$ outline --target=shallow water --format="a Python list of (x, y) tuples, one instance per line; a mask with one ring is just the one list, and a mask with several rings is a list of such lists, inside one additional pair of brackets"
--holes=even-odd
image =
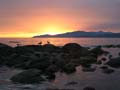
[[(100, 68), (99, 68), (94, 72), (84, 72), (81, 70), (81, 66), (80, 66), (78, 67), (77, 68), (77, 72), (70, 75), (67, 75), (63, 73), (56, 73), (56, 79), (54, 81), (50, 82), (45, 82), (41, 84), (31, 85), (14, 84), (9, 82), (10, 83), (5, 83), (5, 82), (0, 84), (0, 90), (25, 90), (27, 89), (23, 89), (24, 87), (28, 87), (32, 88), (27, 90), (44, 90), (47, 88), (52, 88), (56, 89), (54, 88), (64, 89), (68, 89), (83, 90), (83, 88), (87, 86), (91, 86), (95, 88), (97, 89), (95, 90), (120, 90), (120, 69), (115, 69), (115, 72), (111, 74), (108, 74), (102, 73)], [(1, 72), (4, 74), (7, 72), (7, 73), (15, 72), (15, 70), (11, 70), (11, 72), (10, 72), (10, 68), (9, 70), (5, 72)], [(77, 82), (77, 84), (71, 85), (73, 84), (69, 85), (66, 85), (70, 82)], [(10, 74), (5, 75), (7, 76), (9, 76), (5, 78), (11, 77), (10, 76), (12, 75)], [(3, 77), (1, 73), (0, 75), (0, 77)]]

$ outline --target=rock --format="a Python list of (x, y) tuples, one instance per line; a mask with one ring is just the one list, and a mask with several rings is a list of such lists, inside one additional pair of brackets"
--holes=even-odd
[(86, 87), (82, 90), (95, 90), (95, 88), (91, 87)]
[(108, 74), (110, 74), (114, 72), (114, 70), (113, 69), (109, 69), (109, 67), (107, 66), (102, 66), (99, 68), (101, 68), (103, 73)]
[(88, 49), (83, 47), (76, 43), (69, 43), (65, 45), (62, 47), (63, 52), (65, 53), (69, 53), (71, 57), (76, 58), (81, 57), (79, 56), (84, 56), (88, 54), (89, 54), (89, 53)]
[(10, 47), (11, 49), (11, 47), (5, 44), (1, 43), (0, 44), (0, 48), (5, 48)]
[(47, 88), (44, 90), (59, 90), (59, 88)]
[(12, 53), (13, 55), (13, 48), (7, 45), (0, 43), (0, 57), (4, 57), (3, 58), (7, 56), (7, 57), (11, 55)]
[(102, 47), (97, 46), (99, 47), (96, 47), (89, 51), (93, 54), (94, 54), (95, 57), (99, 57), (98, 56), (103, 54), (104, 53), (108, 53), (104, 51), (100, 48)]
[(97, 69), (95, 68), (88, 68), (84, 67), (83, 66), (82, 71), (87, 72), (93, 72)]
[(55, 75), (54, 73), (49, 74), (51, 73), (47, 74), (46, 78), (49, 80), (54, 80), (56, 76)]
[(102, 72), (106, 74), (110, 74), (114, 72), (114, 70), (112, 69), (103, 69), (103, 71)]
[(108, 69), (108, 66), (102, 66), (99, 68), (104, 69)]
[(62, 50), (60, 48), (52, 44), (47, 44), (43, 45), (43, 51), (50, 52), (60, 52)]
[(14, 48), (14, 52), (21, 55), (21, 54), (25, 54), (24, 55), (26, 54), (33, 53), (36, 51), (42, 51), (43, 49), (44, 48), (40, 45), (26, 45), (24, 46), (19, 46)]
[(83, 56), (85, 57), (80, 57), (80, 64), (85, 67), (90, 66), (90, 64), (96, 63), (97, 61), (97, 59), (95, 57), (91, 56)]
[(103, 61), (105, 61), (108, 60), (104, 57), (100, 59)]
[(16, 75), (11, 78), (12, 82), (25, 84), (29, 84), (40, 83), (45, 80), (45, 79), (41, 77), (41, 73), (40, 70), (34, 69), (29, 69), (31, 70), (26, 70)]
[(120, 44), (119, 44), (115, 46), (118, 48), (120, 48)]
[(112, 59), (113, 56), (111, 55), (109, 55), (109, 59)]
[(59, 69), (56, 65), (50, 65), (46, 70), (47, 73), (54, 73), (60, 70)]
[(74, 64), (73, 63), (69, 63), (67, 64), (63, 67), (63, 71), (68, 74), (74, 73), (76, 70), (76, 68)]
[(107, 64), (108, 65), (115, 68), (119, 68), (120, 66), (120, 57), (116, 57), (118, 58), (113, 58), (110, 60), (109, 61)]
[(9, 57), (8, 58), (6, 61), (6, 65), (10, 67), (24, 68), (27, 66), (27, 63), (30, 59), (30, 57), (22, 55), (14, 54)]
[(29, 68), (35, 68), (39, 69), (44, 72), (47, 68), (51, 65), (50, 58), (49, 56), (42, 56), (44, 57), (39, 57), (41, 58), (31, 60), (31, 63), (29, 64)]
[(114, 48), (116, 46), (114, 45), (106, 45), (103, 47), (110, 48)]
[(102, 64), (102, 60), (101, 62), (100, 60), (95, 63), (99, 65)]
[(120, 52), (118, 54), (120, 57)]

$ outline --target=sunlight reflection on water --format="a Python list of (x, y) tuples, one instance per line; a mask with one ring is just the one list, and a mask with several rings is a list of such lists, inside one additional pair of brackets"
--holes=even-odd
[(46, 44), (48, 40), (51, 44), (53, 44), (58, 46), (62, 46), (67, 43), (77, 43), (83, 46), (92, 46), (96, 45), (94, 46), (98, 45), (102, 45), (115, 44), (120, 44), (119, 41), (120, 43), (120, 38), (0, 38), (0, 42), (3, 43), (7, 44), (11, 46), (16, 46), (16, 43), (9, 43), (12, 42), (18, 42), (22, 45), (35, 45), (39, 43), (40, 42), (42, 42), (42, 44)]

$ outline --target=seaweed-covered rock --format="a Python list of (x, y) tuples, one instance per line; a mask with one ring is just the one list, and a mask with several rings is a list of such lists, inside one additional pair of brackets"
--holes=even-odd
[(88, 49), (83, 47), (76, 43), (69, 43), (65, 45), (62, 47), (63, 52), (65, 53), (69, 53), (71, 57), (76, 58), (82, 56), (88, 55), (89, 53)]
[(76, 70), (76, 68), (74, 64), (73, 63), (69, 63), (67, 64), (63, 67), (63, 71), (68, 74), (74, 73)]
[(99, 57), (97, 56), (101, 55), (105, 53), (106, 54), (107, 53), (109, 53), (103, 50), (102, 49), (99, 45), (98, 47), (96, 47), (89, 51), (96, 57)]
[(41, 77), (41, 72), (39, 70), (35, 69), (29, 69), (31, 70), (27, 70), (20, 73), (12, 77), (11, 80), (16, 83), (30, 84), (39, 83), (42, 81), (44, 81), (44, 78)]
[(80, 63), (81, 65), (86, 67), (91, 66), (89, 65), (97, 62), (97, 59), (95, 57), (91, 56), (84, 56), (86, 57), (81, 57), (80, 59)]
[(54, 73), (58, 71), (60, 69), (55, 65), (52, 65), (48, 66), (48, 68), (46, 70), (47, 73)]
[(51, 64), (50, 60), (48, 59), (51, 59), (47, 56), (44, 56), (37, 59), (33, 60), (30, 61), (32, 62), (29, 64), (29, 68), (35, 68), (39, 69), (43, 71), (47, 69)]
[(119, 68), (120, 66), (120, 57), (116, 57), (118, 58), (112, 58), (107, 64), (112, 67), (117, 68)]
[(11, 66), (14, 67), (18, 66), (21, 67), (25, 67), (26, 65), (26, 63), (29, 59), (29, 57), (22, 55), (14, 54), (10, 56), (11, 57), (6, 58), (6, 60), (5, 64), (11, 67)]

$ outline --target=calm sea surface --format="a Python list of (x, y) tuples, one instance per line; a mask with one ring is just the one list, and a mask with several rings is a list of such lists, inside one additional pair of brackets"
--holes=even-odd
[(90, 46), (103, 45), (116, 44), (114, 45), (119, 44), (120, 44), (120, 38), (0, 38), (0, 42), (3, 43), (7, 44), (11, 46), (16, 46), (17, 42), (19, 42), (19, 44), (24, 45), (39, 44), (37, 43), (42, 42), (42, 44), (46, 44), (48, 40), (51, 44), (53, 44), (58, 46), (62, 46), (67, 43), (77, 43), (83, 46)]

